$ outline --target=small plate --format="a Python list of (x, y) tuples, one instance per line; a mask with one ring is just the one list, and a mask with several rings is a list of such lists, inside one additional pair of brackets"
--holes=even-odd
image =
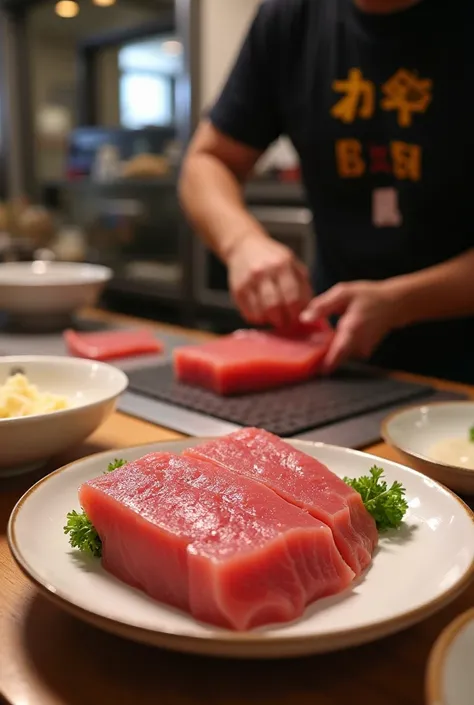
[(460, 493), (474, 494), (474, 469), (439, 461), (433, 457), (433, 448), (436, 444), (455, 438), (468, 440), (470, 430), (474, 425), (474, 401), (462, 401), (458, 402), (441, 402), (405, 408), (390, 415), (382, 424), (382, 436), (386, 442), (399, 452), (404, 462), (453, 490)]
[(371, 641), (398, 631), (427, 617), (447, 604), (466, 588), (474, 575), (474, 517), (470, 509), (449, 491), (413, 470), (357, 451), (337, 447), (292, 441), (293, 445), (326, 464), (340, 477), (365, 475), (374, 464), (383, 466), (388, 482), (401, 481), (406, 488), (410, 508), (402, 530), (383, 536), (371, 567), (364, 577), (343, 594), (320, 601), (309, 607), (302, 618), (292, 623), (238, 633), (200, 623), (186, 614), (156, 602), (115, 579), (103, 570), (98, 560), (85, 561), (71, 550), (62, 529), (67, 512), (79, 508), (77, 490), (82, 483), (101, 474), (110, 462), (117, 457), (132, 460), (154, 451), (178, 452), (201, 443), (203, 438), (180, 441), (105, 453), (81, 460), (57, 471), (39, 482), (19, 501), (10, 518), (8, 536), (10, 548), (20, 567), (42, 592), (60, 606), (98, 627), (138, 641), (175, 650), (218, 656), (257, 658), (278, 658), (331, 651)]
[(430, 657), (427, 675), (427, 705), (472, 705), (474, 698), (474, 609), (460, 616), (442, 633), (435, 646)]

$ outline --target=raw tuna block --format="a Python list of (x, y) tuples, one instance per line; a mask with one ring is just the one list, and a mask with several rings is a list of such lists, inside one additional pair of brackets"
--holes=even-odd
[(370, 564), (373, 551), (379, 540), (375, 522), (366, 510), (359, 494), (347, 485), (320, 462), (291, 446), (268, 432), (252, 428), (240, 430), (230, 435), (186, 451), (186, 455), (212, 461), (243, 475), (262, 482), (286, 500), (308, 511), (316, 518), (328, 525), (333, 532), (336, 544), (344, 560), (358, 576)]
[(242, 631), (268, 623), (294, 620), (302, 614), (307, 604), (321, 597), (339, 592), (350, 584), (354, 575), (340, 556), (329, 528), (305, 512), (283, 500), (263, 485), (213, 464), (193, 458), (156, 453), (84, 484), (79, 491), (81, 504), (97, 530), (103, 542), (103, 565), (113, 575), (158, 600), (190, 612), (196, 619)]
[(163, 351), (163, 344), (147, 329), (139, 329), (135, 330), (123, 330), (94, 333), (78, 333), (73, 330), (64, 331), (64, 337), (69, 353), (75, 356), (96, 360), (106, 360), (148, 354), (159, 353)]
[(221, 395), (227, 395), (260, 391), (306, 380), (316, 375), (328, 350), (333, 334), (330, 330), (302, 334), (299, 328), (299, 334), (291, 337), (274, 333), (252, 330), (243, 330), (200, 345), (178, 348), (174, 354), (174, 367), (176, 379), (186, 384), (203, 387)]

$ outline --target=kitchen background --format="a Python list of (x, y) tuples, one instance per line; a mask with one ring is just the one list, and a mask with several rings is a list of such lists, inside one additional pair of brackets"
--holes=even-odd
[[(116, 310), (223, 332), (241, 323), (228, 295), (225, 269), (192, 235), (180, 212), (176, 191), (181, 156), (201, 113), (213, 103), (260, 0), (61, 0), (12, 0), (3, 2), (0, 17), (1, 38), (0, 139), (0, 260), (51, 258), (102, 263), (112, 267), (116, 275), (104, 294), (103, 306)], [(313, 256), (314, 234), (299, 176), (298, 161), (290, 145), (282, 139), (262, 160), (246, 192), (249, 205), (273, 236), (290, 245), (309, 265)]]

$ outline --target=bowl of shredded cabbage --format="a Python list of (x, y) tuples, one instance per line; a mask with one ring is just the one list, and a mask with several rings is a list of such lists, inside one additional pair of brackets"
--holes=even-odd
[(0, 358), (0, 478), (30, 472), (40, 467), (52, 458), (84, 440), (100, 426), (115, 409), (118, 399), (128, 386), (128, 377), (120, 370), (107, 364), (76, 358), (45, 356), (10, 356)]

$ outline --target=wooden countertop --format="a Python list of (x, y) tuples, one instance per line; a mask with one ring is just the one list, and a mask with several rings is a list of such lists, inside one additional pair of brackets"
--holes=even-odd
[[(15, 503), (37, 477), (29, 477), (0, 482), (0, 697), (9, 705), (226, 705), (380, 705), (421, 705), (424, 701), (424, 678), (429, 651), (443, 628), (458, 615), (474, 605), (474, 584), (455, 602), (438, 614), (408, 631), (364, 647), (334, 654), (281, 662), (260, 662), (224, 661), (170, 653), (128, 642), (99, 631), (74, 619), (40, 596), (15, 565), (10, 555), (6, 538), (7, 521)], [(180, 434), (116, 413), (83, 445), (59, 460), (60, 464), (103, 450), (178, 438)], [(396, 454), (383, 443), (366, 449), (380, 457), (398, 460)], [(460, 387), (439, 383), (442, 387), (455, 389)]]

